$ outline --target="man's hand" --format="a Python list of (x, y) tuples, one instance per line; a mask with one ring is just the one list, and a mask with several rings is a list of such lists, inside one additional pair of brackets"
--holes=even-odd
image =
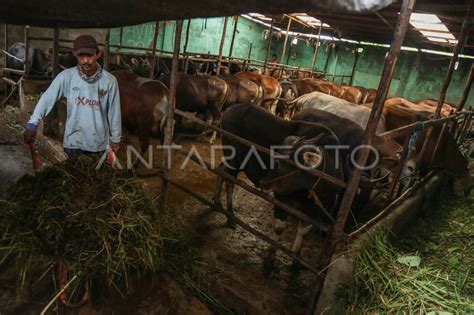
[(30, 123), (28, 123), (27, 126), (26, 130), (25, 130), (23, 135), (24, 137), (24, 142), (27, 144), (33, 143), (35, 140), (37, 128), (37, 125)]
[(118, 143), (109, 142), (111, 143), (109, 145), (110, 147), (114, 153), (117, 153), (118, 149), (119, 151), (120, 144)]

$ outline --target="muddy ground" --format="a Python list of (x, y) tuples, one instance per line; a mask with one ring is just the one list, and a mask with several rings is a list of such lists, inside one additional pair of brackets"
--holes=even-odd
[[(304, 314), (316, 276), (306, 270), (295, 271), (290, 258), (279, 252), (277, 256), (276, 270), (271, 273), (264, 272), (262, 265), (263, 258), (268, 248), (267, 244), (241, 228), (231, 229), (226, 226), (226, 217), (213, 211), (171, 185), (166, 211), (174, 215), (194, 232), (197, 238), (195, 244), (199, 253), (208, 269), (217, 272), (211, 278), (215, 283), (210, 293), (237, 314)], [(190, 295), (168, 276), (160, 274), (158, 282), (147, 279), (137, 280), (137, 289), (133, 295), (124, 300), (116, 296), (73, 310), (60, 309), (60, 313), (81, 314), (164, 314), (210, 314), (209, 309), (201, 302)], [(44, 278), (40, 281), (33, 277), (22, 291), (17, 289), (15, 269), (3, 268), (0, 272), (0, 314), (39, 313), (55, 291), (51, 279)], [(16, 110), (10, 108), (8, 113), (2, 112), (0, 116), (0, 156), (1, 160), (0, 175), (2, 179), (0, 187), (0, 199), (5, 189), (25, 173), (32, 173), (31, 157), (27, 147), (21, 143), (22, 128), (14, 122)], [(236, 215), (251, 226), (268, 235), (272, 235), (273, 210), (271, 204), (236, 186), (234, 197)], [(185, 157), (173, 151), (172, 157), (173, 167), (171, 177), (197, 193), (211, 199), (215, 184), (216, 176), (190, 160), (181, 170)], [(318, 235), (312, 233), (304, 244), (302, 254), (305, 259), (316, 266), (319, 260), (319, 253), (323, 239)], [(156, 148), (160, 141), (153, 140), (153, 169), (146, 169), (142, 164), (137, 168), (137, 174), (154, 174), (162, 167), (163, 152)], [(184, 148), (189, 149), (194, 145), (205, 161), (210, 161), (211, 150), (206, 137), (198, 140), (181, 142)], [(159, 197), (161, 190), (161, 179), (154, 176), (141, 178), (145, 187), (154, 195)], [(287, 229), (283, 235), (283, 245), (291, 247), (297, 224), (296, 220), (290, 220)], [(138, 148), (136, 136), (130, 135), (122, 147), (119, 159), (125, 164), (125, 147), (130, 144)], [(40, 152), (40, 158), (45, 165), (49, 162)], [(220, 158), (220, 151), (215, 155)]]

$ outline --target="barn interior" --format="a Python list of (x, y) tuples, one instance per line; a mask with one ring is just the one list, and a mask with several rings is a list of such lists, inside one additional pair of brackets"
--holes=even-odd
[[(41, 94), (62, 69), (61, 58), (71, 52), (73, 39), (82, 34), (94, 35), (104, 53), (103, 68), (112, 70), (114, 65), (129, 63), (126, 69), (134, 70), (134, 65), (150, 66), (149, 55), (155, 61), (168, 59), (170, 77), (175, 76), (180, 65), (187, 70), (193, 63), (202, 77), (212, 68), (217, 74), (226, 75), (234, 63), (244, 71), (254, 71), (272, 76), (280, 81), (317, 79), (338, 86), (360, 87), (374, 90), (372, 111), (363, 139), (374, 144), (376, 123), (387, 99), (403, 99), (413, 104), (432, 99), (433, 112), (421, 125), (414, 120), (398, 130), (386, 130), (380, 138), (387, 140), (404, 133), (407, 140), (400, 143), (402, 160), (406, 158), (410, 140), (434, 126), (438, 132), (426, 138), (451, 134), (471, 171), (473, 155), (472, 120), (474, 96), (470, 93), (474, 76), (471, 1), (454, 0), (446, 1), (411, 0), (397, 1), (341, 1), (329, 4), (298, 1), (223, 3), (209, 0), (198, 6), (194, 3), (163, 1), (121, 1), (119, 6), (108, 1), (100, 1), (95, 8), (84, 9), (80, 2), (65, 6), (54, 0), (49, 0), (47, 5), (8, 1), (0, 18), (4, 28), (0, 41), (5, 53), (13, 43), (23, 42), (47, 52), (53, 66), (50, 73), (37, 73), (29, 63), (15, 70), (7, 63), (8, 53), (0, 54), (0, 69), (4, 83), (0, 129), (2, 157), (0, 199), (4, 198), (8, 188), (26, 173), (32, 174), (30, 151), (21, 142), (21, 133)], [(258, 188), (243, 174), (238, 176), (233, 198), (238, 228), (230, 229), (226, 226), (226, 210), (216, 205), (212, 198), (216, 180), (224, 175), (202, 167), (224, 155), (209, 146), (210, 134), (193, 140), (175, 140), (183, 149), (170, 153), (157, 149), (162, 142), (157, 138), (151, 140), (152, 149), (142, 157), (154, 166), (147, 169), (145, 160), (136, 168), (135, 175), (148, 192), (157, 199), (157, 210), (169, 213), (194, 233), (192, 246), (196, 248), (205, 270), (206, 291), (198, 293), (159, 274), (162, 286), (146, 278), (136, 278), (134, 286), (146, 288), (126, 298), (114, 294), (96, 304), (90, 303), (75, 309), (54, 300), (54, 306), (48, 304), (57, 292), (50, 284), (40, 284), (15, 302), (5, 302), (5, 313), (52, 311), (71, 314), (146, 313), (208, 314), (212, 313), (257, 314), (318, 314), (329, 308), (330, 313), (342, 312), (330, 306), (336, 303), (336, 288), (346, 281), (354, 258), (349, 253), (378, 228), (388, 226), (396, 235), (402, 235), (409, 222), (415, 222), (421, 210), (429, 208), (428, 200), (439, 194), (441, 187), (461, 185), (459, 194), (464, 195), (472, 183), (472, 173), (463, 174), (458, 181), (436, 166), (420, 173), (418, 167), (408, 187), (392, 180), (375, 193), (361, 215), (355, 218), (349, 212), (361, 175), (353, 175), (343, 183), (347, 196), (343, 195), (333, 222), (299, 213), (295, 202), (285, 205), (297, 217), (290, 217), (287, 229), (275, 243), (273, 207), (280, 202)], [(64, 101), (57, 104), (40, 129), (37, 142), (40, 159), (44, 167), (64, 161), (62, 142), (67, 114)], [(174, 132), (199, 132), (215, 126), (182, 111), (176, 102), (175, 116), (185, 116)], [(307, 237), (301, 254), (296, 255), (290, 251), (299, 223), (307, 221), (321, 228)], [(269, 246), (277, 247), (276, 272), (268, 273), (262, 269)], [(140, 147), (140, 139), (127, 131), (124, 146)], [(165, 144), (173, 138), (172, 128), (164, 128)], [(117, 159), (125, 164), (129, 153), (122, 149)], [(7, 288), (16, 277), (2, 275)], [(446, 115), (438, 111), (445, 104), (451, 106)], [(304, 266), (295, 272), (294, 259)], [(141, 76), (156, 78), (155, 70)], [(219, 140), (228, 137), (218, 128)], [(191, 150), (197, 150), (200, 154), (190, 159)], [(401, 166), (393, 172), (400, 178)], [(3, 302), (12, 298), (5, 292)], [(435, 141), (435, 152), (442, 150)], [(170, 155), (173, 167), (166, 164)]]

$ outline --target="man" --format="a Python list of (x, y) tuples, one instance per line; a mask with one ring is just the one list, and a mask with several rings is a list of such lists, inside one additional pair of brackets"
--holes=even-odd
[(65, 128), (63, 146), (67, 159), (73, 159), (82, 154), (100, 156), (110, 148), (114, 152), (118, 151), (121, 134), (121, 115), (118, 85), (114, 76), (102, 69), (97, 60), (101, 55), (96, 40), (90, 35), (81, 35), (74, 40), (73, 52), (78, 61), (77, 67), (64, 70), (54, 79), (49, 87), (41, 97), (27, 125), (24, 135), (25, 144), (34, 142), (38, 125), (46, 116), (61, 97), (67, 97), (67, 116)]

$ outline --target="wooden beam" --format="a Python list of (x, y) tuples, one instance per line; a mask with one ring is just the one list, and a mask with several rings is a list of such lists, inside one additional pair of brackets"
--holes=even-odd
[(218, 62), (216, 71), (216, 75), (220, 75), (220, 72), (222, 61), (223, 48), (225, 40), (227, 27), (228, 19), (227, 15), (224, 19), (224, 23), (223, 28), (220, 45), (219, 50)]
[(287, 26), (285, 39), (283, 48), (282, 55), (280, 59), (280, 64), (284, 64), (284, 58), (286, 50), (287, 43), (289, 35), (289, 31), (291, 26), (292, 19), (289, 19), (288, 22)]

